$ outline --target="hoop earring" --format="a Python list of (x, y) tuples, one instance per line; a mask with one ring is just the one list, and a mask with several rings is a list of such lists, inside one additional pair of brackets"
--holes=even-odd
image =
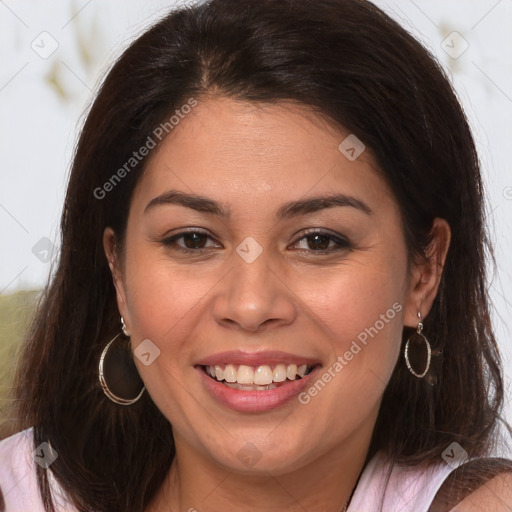
[(122, 331), (125, 336), (128, 337), (130, 336), (130, 333), (128, 331), (123, 318), (122, 315), (120, 318), (122, 327)]
[[(139, 385), (136, 381), (142, 381), (131, 356), (126, 350), (117, 348), (117, 357), (113, 354), (109, 354), (109, 350), (116, 347), (112, 343), (122, 334), (120, 333), (107, 343), (103, 350), (99, 362), (99, 381), (105, 395), (113, 402), (120, 405), (132, 405), (140, 399), (145, 390), (145, 386), (142, 383), (142, 389), (136, 392)], [(110, 375), (110, 387), (106, 380), (106, 365), (110, 368), (108, 371)], [(135, 398), (126, 398), (120, 396), (120, 392), (129, 396), (137, 393)], [(111, 387), (115, 387), (116, 392), (112, 391)]]
[[(416, 332), (409, 337), (405, 345), (404, 354), (405, 361), (407, 366), (409, 370), (415, 377), (419, 378), (423, 378), (427, 373), (430, 367), (431, 359), (432, 354), (430, 345), (426, 337), (422, 334), (423, 326), (421, 314), (419, 311), (418, 313), (419, 320)], [(426, 346), (427, 352), (427, 359), (426, 366), (423, 372), (419, 374), (412, 367), (410, 363), (409, 356), (409, 345), (413, 337), (416, 337), (418, 339), (412, 341), (416, 343), (420, 342), (424, 342)]]

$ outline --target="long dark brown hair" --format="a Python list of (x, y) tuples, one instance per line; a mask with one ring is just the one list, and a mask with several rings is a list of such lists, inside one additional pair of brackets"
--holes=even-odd
[[(111, 226), (122, 244), (131, 197), (146, 165), (144, 160), (102, 198), (93, 192), (104, 185), (146, 141), (155, 128), (192, 97), (200, 101), (207, 93), (261, 104), (292, 100), (331, 120), (357, 136), (373, 152), (401, 210), (408, 251), (412, 259), (423, 257), (431, 240), (431, 228), (434, 217), (446, 218), (453, 234), (437, 298), (424, 324), (432, 348), (441, 352), (426, 379), (415, 379), (400, 357), (383, 398), (368, 457), (381, 449), (408, 465), (438, 463), (444, 449), (455, 440), (474, 458), (488, 453), (500, 416), (504, 394), (499, 355), (489, 315), (485, 257), (491, 253), (484, 223), (485, 205), (477, 155), (467, 120), (445, 74), (433, 57), (406, 31), (370, 2), (359, 0), (213, 0), (173, 11), (131, 44), (108, 73), (90, 109), (76, 148), (61, 223), (62, 245), (57, 269), (47, 286), (26, 342), (17, 375), (16, 399), (20, 429), (34, 426), (34, 443), (50, 442), (59, 455), (50, 469), (80, 511), (118, 512), (143, 512), (163, 482), (175, 454), (171, 426), (146, 393), (140, 401), (127, 408), (107, 400), (98, 382), (98, 361), (107, 341), (120, 330), (113, 280), (103, 250), (102, 237), (105, 226)], [(38, 467), (38, 480), (47, 511), (53, 510), (47, 473)]]

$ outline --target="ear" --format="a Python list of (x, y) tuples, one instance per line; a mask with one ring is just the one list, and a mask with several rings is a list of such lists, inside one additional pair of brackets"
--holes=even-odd
[(404, 317), (404, 325), (416, 328), (419, 320), (418, 313), (419, 311), (423, 319), (428, 315), (437, 294), (451, 239), (451, 231), (448, 223), (443, 219), (439, 218), (435, 218), (433, 222), (431, 230), (432, 240), (426, 250), (426, 259), (413, 265), (410, 274), (409, 286)]
[(116, 242), (116, 236), (112, 228), (108, 227), (104, 230), (103, 239), (103, 245), (107, 260), (111, 271), (116, 293), (117, 303), (119, 311), (125, 322), (128, 331), (131, 331), (131, 324), (127, 304), (124, 280), (124, 271), (121, 259)]

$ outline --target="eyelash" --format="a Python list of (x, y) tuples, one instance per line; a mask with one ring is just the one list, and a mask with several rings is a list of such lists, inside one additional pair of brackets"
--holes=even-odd
[[(344, 237), (322, 230), (313, 229), (303, 233), (301, 237), (297, 241), (292, 244), (295, 245), (299, 242), (312, 236), (317, 235), (323, 236), (329, 238), (329, 245), (331, 241), (337, 244), (337, 247), (325, 249), (326, 250), (300, 249), (297, 251), (314, 253), (316, 255), (326, 255), (336, 251), (353, 249), (351, 243)], [(161, 242), (164, 246), (181, 252), (185, 254), (199, 254), (207, 252), (210, 248), (205, 248), (189, 249), (178, 245), (176, 241), (187, 235), (194, 234), (200, 234), (205, 235), (209, 238), (214, 239), (205, 231), (195, 228), (188, 231), (184, 231), (161, 240)]]

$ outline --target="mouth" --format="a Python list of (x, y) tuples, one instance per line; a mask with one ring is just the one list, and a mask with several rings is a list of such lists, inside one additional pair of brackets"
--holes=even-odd
[(293, 363), (286, 364), (281, 363), (273, 365), (260, 365), (256, 366), (229, 364), (221, 365), (200, 365), (205, 374), (211, 379), (224, 385), (229, 388), (244, 391), (268, 391), (285, 385), (291, 382), (302, 379), (311, 373), (317, 365), (311, 365), (303, 364), (299, 366)]
[(319, 372), (322, 365), (320, 361), (287, 353), (275, 351), (262, 351), (255, 353), (249, 353), (241, 351), (232, 351), (213, 355), (196, 362), (194, 367), (198, 374), (208, 396), (219, 406), (243, 413), (262, 413), (294, 402), (300, 406), (297, 397), (312, 381)]

